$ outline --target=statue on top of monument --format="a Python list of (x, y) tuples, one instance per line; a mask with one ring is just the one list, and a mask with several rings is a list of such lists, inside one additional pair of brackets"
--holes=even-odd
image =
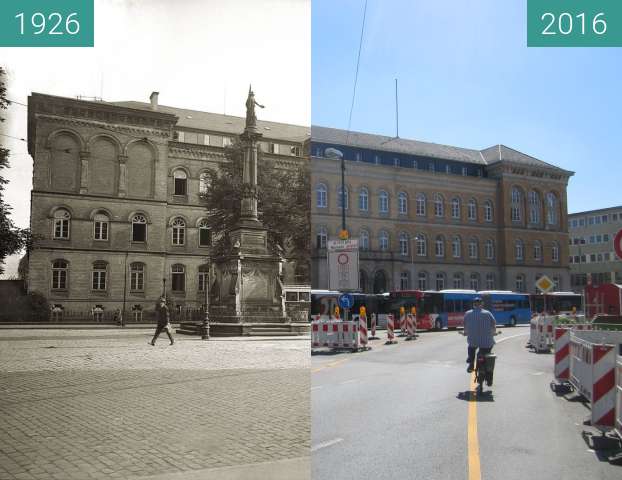
[(257, 118), (255, 114), (255, 105), (259, 106), (260, 108), (264, 108), (264, 105), (259, 104), (255, 99), (254, 93), (252, 90), (251, 85), (249, 85), (249, 90), (248, 97), (246, 103), (246, 110), (247, 108), (246, 117), (246, 127), (256, 127)]

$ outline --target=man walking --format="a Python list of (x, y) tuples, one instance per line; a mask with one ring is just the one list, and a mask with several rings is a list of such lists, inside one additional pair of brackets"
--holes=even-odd
[(161, 297), (156, 307), (157, 319), (157, 325), (154, 336), (151, 342), (149, 342), (150, 345), (155, 346), (155, 343), (162, 330), (165, 330), (168, 336), (170, 341), (170, 345), (174, 345), (174, 341), (171, 332), (172, 328), (170, 322), (170, 313), (165, 301), (165, 298)]
[(471, 373), (474, 369), (474, 362), (477, 348), (484, 355), (490, 353), (495, 343), (494, 338), (496, 331), (496, 323), (494, 317), (491, 312), (482, 308), (482, 301), (481, 297), (475, 297), (473, 301), (473, 309), (466, 312), (464, 319), (464, 335), (467, 336), (468, 350), (468, 365), (467, 372)]

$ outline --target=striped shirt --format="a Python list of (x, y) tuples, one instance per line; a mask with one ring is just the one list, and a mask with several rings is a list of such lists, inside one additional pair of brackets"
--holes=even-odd
[(493, 334), (496, 332), (496, 323), (494, 318), (490, 311), (479, 308), (475, 308), (467, 311), (464, 317), (464, 333), (467, 337), (468, 345), (472, 347), (492, 348), (495, 343)]

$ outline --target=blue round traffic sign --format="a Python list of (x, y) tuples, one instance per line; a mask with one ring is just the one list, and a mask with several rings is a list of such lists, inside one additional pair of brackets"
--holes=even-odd
[(352, 295), (348, 293), (344, 293), (339, 296), (338, 301), (340, 307), (345, 309), (349, 309), (353, 306), (354, 302), (354, 299)]

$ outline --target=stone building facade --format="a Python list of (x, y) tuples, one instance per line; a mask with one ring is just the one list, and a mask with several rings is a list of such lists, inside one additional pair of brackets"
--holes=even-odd
[[(158, 105), (158, 93), (153, 92), (150, 103), (87, 101), (33, 93), (28, 101), (28, 148), (34, 161), (33, 188), (31, 195), (31, 229), (36, 241), (29, 257), (28, 290), (42, 293), (57, 308), (67, 310), (110, 311), (120, 307), (138, 318), (145, 309), (152, 309), (157, 298), (165, 292), (177, 308), (199, 307), (205, 303), (206, 272), (211, 268), (211, 233), (207, 227), (200, 192), (210, 187), (206, 169), (216, 169), (225, 159), (225, 149), (244, 129), (244, 118)], [(302, 156), (310, 134), (309, 127), (259, 121), (262, 154), (274, 160), (278, 168), (297, 169), (309, 158)]]
[(312, 227), (313, 231), (312, 272), (313, 288), (327, 288), (328, 280), (326, 253), (326, 240), (336, 238), (341, 226), (341, 175), (340, 160), (326, 155), (327, 148), (337, 149), (345, 157), (346, 175), (344, 200), (346, 205), (347, 228), (352, 238), (358, 238), (360, 243), (360, 287), (365, 292), (380, 292), (401, 289), (439, 289), (447, 288), (500, 289), (534, 292), (536, 279), (545, 274), (556, 282), (558, 290), (569, 289), (567, 204), (566, 187), (572, 173), (501, 145), (479, 151), (456, 147), (313, 126), (311, 146), (312, 186)]
[(571, 290), (581, 294), (588, 281), (596, 285), (607, 283), (613, 283), (622, 284), (622, 259), (618, 258), (613, 245), (616, 234), (622, 229), (622, 206), (603, 209), (587, 211), (569, 214), (569, 255), (571, 279)]

